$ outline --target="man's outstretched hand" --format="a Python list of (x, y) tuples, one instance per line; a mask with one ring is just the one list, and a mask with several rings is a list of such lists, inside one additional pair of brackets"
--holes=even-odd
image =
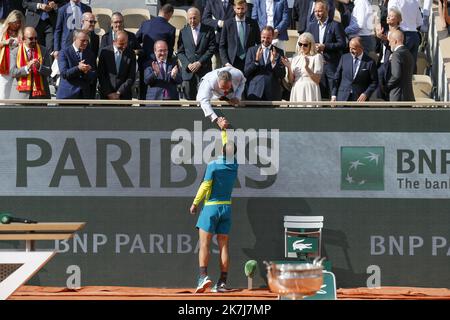
[(228, 121), (225, 117), (218, 117), (216, 122), (220, 129), (227, 129), (229, 126), (230, 125)]

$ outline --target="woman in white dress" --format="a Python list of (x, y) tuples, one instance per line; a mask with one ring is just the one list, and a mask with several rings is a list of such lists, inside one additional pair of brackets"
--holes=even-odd
[[(299, 36), (296, 48), (297, 55), (292, 58), (292, 61), (285, 57), (281, 58), (283, 63), (287, 68), (288, 74), (288, 79), (292, 86), (290, 98), (291, 102), (321, 101), (320, 87), (319, 85), (322, 72), (323, 72), (323, 58), (321, 54), (316, 52), (315, 42), (312, 34), (305, 32)], [(312, 105), (306, 105), (306, 107), (312, 107)]]
[(22, 13), (17, 10), (13, 10), (7, 17), (0, 29), (0, 99), (9, 99), (11, 91), (16, 89), (12, 88), (13, 80), (10, 74), (10, 52), (19, 45), (23, 37), (23, 30), (25, 23), (25, 19)]

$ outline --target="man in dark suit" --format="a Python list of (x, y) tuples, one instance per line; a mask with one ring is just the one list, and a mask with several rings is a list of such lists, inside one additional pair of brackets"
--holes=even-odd
[(113, 41), (115, 40), (115, 36), (118, 31), (125, 31), (128, 36), (128, 41), (127, 48), (136, 52), (136, 51), (142, 49), (138, 42), (135, 34), (131, 32), (124, 30), (125, 26), (124, 25), (124, 20), (123, 15), (119, 12), (114, 12), (111, 17), (111, 29), (102, 36), (100, 45), (100, 49), (109, 46), (113, 45)]
[(52, 52), (53, 50), (54, 32), (56, 24), (58, 8), (66, 3), (66, 0), (23, 0), (23, 8), (27, 10), (25, 15), (26, 21), (26, 26), (34, 27), (37, 32), (40, 44), (48, 48)]
[(339, 63), (335, 76), (335, 80), (332, 92), (331, 101), (354, 101), (363, 102), (368, 100), (378, 85), (378, 78), (376, 65), (375, 61), (364, 52), (360, 37), (355, 37), (350, 40), (349, 45), (350, 52), (342, 56)]
[(181, 73), (183, 81), (182, 87), (185, 98), (189, 100), (195, 100), (197, 93), (197, 89), (201, 78), (212, 69), (211, 59), (215, 51), (216, 46), (214, 29), (204, 24), (200, 24), (200, 12), (197, 8), (193, 7), (187, 11), (189, 25), (186, 25), (180, 32), (178, 40), (178, 51), (177, 56), (181, 63)]
[[(82, 16), (82, 25), (81, 30), (85, 30), (89, 36), (89, 43), (87, 48), (91, 50), (97, 60), (99, 50), (100, 37), (94, 32), (95, 27), (96, 19), (95, 15), (90, 12), (85, 12)], [(70, 45), (73, 41), (73, 34), (74, 30), (71, 30), (66, 41), (66, 47)]]
[(319, 0), (315, 2), (315, 16), (317, 21), (310, 23), (306, 29), (306, 31), (312, 34), (316, 43), (316, 48), (317, 52), (322, 53), (324, 60), (324, 67), (320, 82), (321, 96), (324, 99), (330, 99), (330, 95), (334, 80), (334, 76), (341, 57), (346, 45), (346, 40), (344, 30), (340, 23), (333, 21), (333, 17), (328, 17), (328, 4), (324, 1)]
[(147, 86), (146, 100), (179, 100), (179, 96), (177, 88), (177, 85), (181, 84), (182, 80), (177, 64), (177, 60), (168, 57), (168, 48), (167, 43), (163, 40), (159, 40), (155, 42), (154, 55), (156, 59), (152, 61), (145, 70), (144, 81)]
[[(298, 33), (301, 34), (305, 32), (310, 23), (316, 22), (315, 10), (315, 6), (316, 0), (295, 0), (292, 12), (292, 19), (296, 22)], [(325, 0), (327, 4), (327, 15), (332, 21), (334, 17), (335, 9), (334, 0)]]
[(56, 99), (93, 99), (91, 86), (96, 78), (96, 63), (94, 55), (87, 47), (89, 42), (89, 36), (87, 32), (83, 30), (74, 30), (74, 43), (61, 51), (58, 59), (58, 65), (60, 72), (60, 83), (57, 92)]
[(224, 25), (224, 21), (234, 16), (233, 4), (233, 0), (208, 0), (206, 6), (204, 10), (201, 22), (213, 28), (217, 31), (216, 38), (216, 46), (220, 43), (221, 32)]
[[(22, 12), (25, 16), (25, 9), (23, 7), (23, 0), (8, 0), (10, 1), (5, 1), (10, 3), (10, 7), (11, 11), (14, 10), (18, 10)], [(68, 2), (70, 0), (64, 0), (64, 2)]]
[(203, 23), (213, 28), (216, 32), (216, 48), (215, 55), (213, 59), (213, 69), (220, 68), (223, 64), (220, 57), (219, 50), (219, 46), (221, 35), (222, 29), (226, 20), (234, 16), (233, 4), (233, 0), (209, 0), (207, 3), (202, 16), (202, 23)]
[(292, 11), (292, 18), (295, 22), (299, 34), (303, 33), (311, 22), (313, 22), (312, 18), (314, 13), (312, 12), (313, 8), (314, 0), (295, 0), (294, 5)]
[(201, 17), (207, 4), (208, 0), (194, 0), (192, 4), (192, 6), (198, 8), (200, 12), (200, 15)]
[(51, 62), (49, 49), (38, 44), (38, 39), (36, 30), (32, 27), (26, 27), (24, 31), (24, 37), (23, 42), (11, 52), (10, 61), (10, 76), (15, 79), (12, 89), (10, 99), (51, 99), (48, 78), (51, 73)]
[(71, 1), (62, 6), (58, 10), (57, 19), (54, 36), (53, 55), (57, 59), (59, 51), (65, 48), (70, 44), (66, 44), (66, 40), (70, 31), (74, 29), (80, 29), (82, 25), (82, 14), (86, 12), (92, 12), (91, 7), (80, 2), (82, 0), (69, 0)]
[(153, 55), (154, 43), (159, 40), (164, 40), (168, 47), (168, 58), (172, 57), (174, 48), (176, 27), (174, 27), (168, 22), (173, 15), (174, 9), (171, 4), (164, 4), (159, 11), (158, 16), (144, 22), (136, 33), (136, 37), (139, 43), (142, 44), (142, 53), (138, 58), (140, 93), (140, 99), (145, 101), (146, 93), (146, 87), (144, 83), (144, 69), (154, 57)]
[(404, 34), (399, 30), (389, 33), (389, 43), (390, 47), (393, 51), (390, 58), (390, 73), (388, 76), (387, 89), (389, 93), (389, 101), (415, 101), (412, 82), (415, 62), (413, 56), (409, 50), (404, 44)]
[(261, 46), (256, 46), (249, 48), (246, 56), (246, 60), (244, 74), (247, 79), (247, 100), (280, 101), (282, 96), (281, 87), (281, 80), (286, 76), (286, 71), (284, 66), (281, 61), (281, 57), (285, 55), (282, 50), (272, 45), (274, 33), (273, 27), (267, 26), (261, 31)]
[(3, 21), (8, 15), (12, 10), (11, 5), (9, 0), (0, 0), (0, 22), (3, 23)]
[[(97, 61), (98, 54), (99, 50), (99, 41), (100, 43), (99, 36), (94, 32), (95, 25), (97, 21), (95, 15), (90, 12), (85, 12), (82, 16), (82, 26), (81, 30), (83, 30), (87, 32), (89, 36), (89, 43), (87, 47), (94, 55), (95, 61)], [(95, 97), (97, 90), (97, 78), (91, 84), (91, 89), (92, 91), (91, 96)], [(74, 30), (71, 30), (66, 41), (66, 46), (69, 46), (73, 41), (73, 34)]]
[(105, 47), (100, 54), (98, 68), (98, 73), (100, 97), (103, 99), (116, 100), (132, 100), (132, 89), (136, 76), (136, 58), (134, 52), (128, 48), (128, 36), (127, 32), (119, 30), (116, 33), (113, 45)]
[(226, 66), (232, 66), (244, 72), (245, 62), (245, 58), (248, 48), (252, 47), (260, 43), (260, 34), (258, 25), (256, 21), (250, 18), (246, 18), (247, 5), (245, 0), (236, 0), (233, 7), (235, 12), (235, 17), (226, 20), (222, 31), (219, 50), (222, 63)]
[(5, 19), (9, 14), (11, 12), (14, 10), (18, 10), (24, 14), (25, 14), (25, 11), (22, 5), (22, 0), (0, 0), (0, 22)]

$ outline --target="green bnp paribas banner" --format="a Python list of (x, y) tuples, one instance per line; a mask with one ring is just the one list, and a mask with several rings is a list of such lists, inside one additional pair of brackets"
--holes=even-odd
[[(230, 238), (230, 286), (245, 287), (248, 282), (242, 269), (247, 260), (258, 260), (260, 269), (253, 284), (264, 287), (266, 283), (263, 260), (285, 260), (284, 215), (323, 215), (322, 253), (331, 263), (338, 287), (366, 286), (376, 265), (382, 285), (415, 286), (444, 286), (450, 280), (447, 272), (450, 254), (449, 224), (450, 186), (449, 176), (450, 166), (450, 113), (446, 110), (279, 108), (225, 108), (220, 110), (234, 125), (228, 134), (238, 145), (239, 174), (233, 194), (232, 227)], [(195, 228), (196, 218), (187, 212), (203, 176), (206, 164), (220, 153), (220, 133), (203, 115), (199, 108), (179, 109), (174, 108), (7, 107), (0, 109), (0, 211), (40, 221), (86, 221), (86, 226), (73, 240), (37, 245), (57, 249), (60, 253), (29, 283), (64, 287), (74, 265), (80, 271), (82, 285), (111, 285), (189, 287), (194, 285), (197, 272), (198, 236)], [(319, 242), (292, 237), (288, 244), (294, 253), (317, 249)], [(210, 272), (212, 277), (217, 276), (218, 247), (216, 240), (213, 244)], [(0, 241), (0, 249), (20, 248), (20, 244), (13, 241)]]

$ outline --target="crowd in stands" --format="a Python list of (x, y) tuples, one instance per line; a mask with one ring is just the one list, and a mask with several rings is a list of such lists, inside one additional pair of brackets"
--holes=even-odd
[[(378, 6), (380, 13), (379, 20), (370, 0), (295, 0), (292, 8), (288, 8), (288, 0), (219, 0), (197, 1), (187, 11), (187, 24), (179, 30), (169, 23), (175, 9), (171, 4), (162, 5), (157, 16), (143, 22), (136, 34), (125, 30), (124, 17), (119, 11), (112, 14), (110, 28), (100, 38), (95, 29), (97, 20), (90, 6), (78, 0), (30, 0), (16, 1), (0, 0), (0, 18), (3, 22), (0, 28), (0, 99), (34, 99), (51, 98), (50, 85), (56, 87), (56, 99), (92, 99), (129, 100), (133, 98), (144, 100), (197, 100), (198, 89), (204, 76), (214, 69), (230, 67), (240, 70), (246, 79), (242, 100), (309, 102), (325, 100), (332, 101), (365, 101), (371, 99), (391, 101), (415, 101), (412, 81), (422, 37), (427, 33), (431, 0), (426, 0), (421, 8), (418, 0), (385, 0)], [(292, 24), (296, 26), (298, 36), (294, 57), (287, 57), (286, 48), (289, 37), (288, 32)]]

